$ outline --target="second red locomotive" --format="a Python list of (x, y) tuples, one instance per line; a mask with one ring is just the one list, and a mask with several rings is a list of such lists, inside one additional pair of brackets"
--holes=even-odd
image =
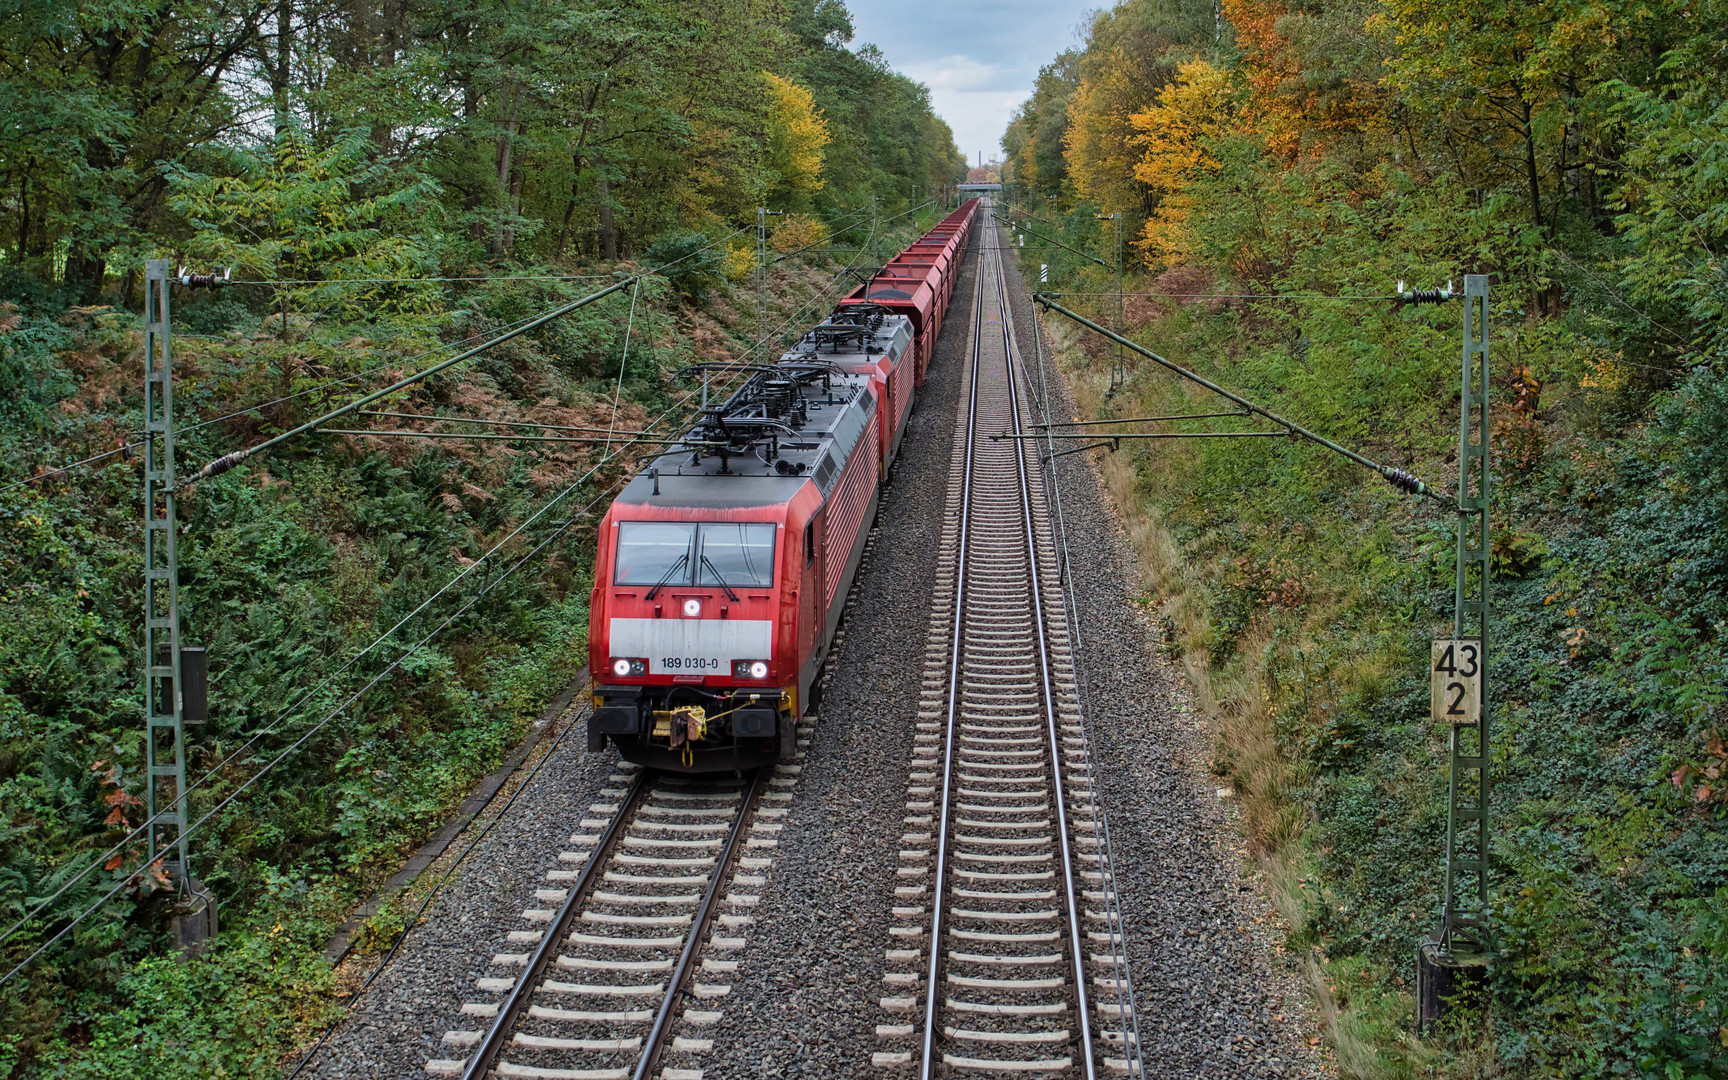
[(727, 400), (704, 409), (689, 433), (628, 483), (601, 521), (590, 610), (590, 667), (596, 686), (588, 739), (591, 750), (613, 743), (625, 758), (645, 765), (685, 772), (731, 771), (791, 756), (799, 720), (809, 708), (918, 386), (922, 382), (970, 235), (977, 203), (970, 200), (889, 264), (774, 364), (756, 368)]

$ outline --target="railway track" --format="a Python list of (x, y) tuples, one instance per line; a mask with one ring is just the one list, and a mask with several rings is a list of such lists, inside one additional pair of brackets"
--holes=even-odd
[(725, 956), (743, 948), (756, 895), (727, 890), (761, 886), (768, 859), (750, 848), (774, 846), (773, 833), (794, 780), (758, 772), (728, 782), (664, 775), (626, 765), (612, 778), (625, 784), (601, 793), (617, 801), (592, 804), (535, 898), (557, 906), (523, 910), (524, 929), (510, 932), (509, 941), (530, 951), (495, 954), (492, 965), (505, 974), (475, 980), (475, 997), (461, 1011), (486, 1027), (446, 1032), (443, 1044), (468, 1056), (435, 1059), (426, 1063), (428, 1074), (476, 1080), (487, 1076), (565, 1080), (701, 1080), (700, 1057), (713, 1048), (701, 1030), (716, 1021), (738, 962)]
[[(877, 1052), (876, 1065), (917, 1067), (920, 1078), (991, 1073), (1093, 1077), (1102, 1072), (1140, 1074), (1125, 953), (1086, 746), (1056, 546), (1039, 477), (1036, 442), (988, 437), (1021, 433), (1028, 422), (999, 243), (980, 244), (968, 370), (950, 480), (948, 513), (929, 637), (901, 860), (897, 908), (883, 1005), (895, 1018), (876, 1029), (879, 1037), (911, 1048)], [(994, 239), (994, 213), (986, 209), (986, 231)]]

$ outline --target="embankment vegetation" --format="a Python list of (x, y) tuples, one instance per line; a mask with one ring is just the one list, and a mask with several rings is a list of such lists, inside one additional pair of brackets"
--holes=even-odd
[[(1455, 490), (1460, 307), (1403, 307), (1388, 299), (1399, 280), (1427, 289), (1486, 273), (1493, 284), (1494, 897), (1489, 921), (1494, 958), (1479, 1008), (1459, 1010), (1427, 1041), (1413, 1037), (1413, 947), (1439, 921), (1446, 819), (1446, 733), (1428, 721), (1427, 640), (1451, 631), (1453, 518), (1316, 447), (1270, 440), (1128, 443), (1099, 462), (1146, 562), (1145, 590), (1217, 724), (1216, 772), (1228, 778), (1310, 971), (1328, 1036), (1345, 1076), (1619, 1076), (1671, 1080), (1728, 1076), (1728, 719), (1728, 274), (1723, 149), (1728, 146), (1728, 12), (1719, 2), (1455, 4), (1430, 0), (1223, 0), (1219, 6), (1130, 0), (1095, 16), (1082, 43), (1050, 63), (1005, 137), (1009, 194), (1031, 228), (1110, 260), (1114, 213), (1124, 222), (1129, 269), (1125, 320), (1132, 338), (1323, 433)], [(1049, 317), (1087, 418), (1219, 411), (1217, 401), (1130, 355), (1125, 385), (1111, 394), (1110, 348)], [(1097, 318), (1114, 319), (1113, 274), (1027, 236), (1024, 260)]]
[[(333, 929), (503, 756), (585, 662), (589, 529), (641, 450), (606, 462), (603, 444), (314, 435), (191, 489), (178, 503), (184, 637), (210, 649), (211, 723), (190, 736), (191, 817), (236, 794), (193, 840), (193, 869), (221, 900), (222, 938), (197, 961), (174, 960), (164, 936), (173, 886), (131, 846), (84, 878), (76, 876), (142, 820), (140, 303), (144, 259), (233, 272), (245, 284), (173, 295), (180, 475), (634, 273), (682, 260), (633, 287), (495, 348), (377, 406), (385, 411), (493, 420), (494, 427), (351, 415), (339, 426), (544, 435), (563, 427), (672, 431), (692, 388), (672, 378), (687, 363), (738, 361), (800, 311), (807, 319), (850, 282), (841, 267), (880, 258), (941, 211), (906, 212), (964, 175), (964, 164), (922, 87), (889, 70), (871, 47), (850, 48), (850, 16), (837, 0), (732, 4), (269, 0), (124, 1), (101, 5), (23, 4), (0, 19), (0, 511), (0, 930), (73, 883), (0, 945), (3, 973), (115, 885), (121, 894), (0, 990), (0, 1076), (270, 1076), (334, 1014), (339, 988), (320, 952)], [(775, 210), (769, 256), (815, 245), (756, 280), (756, 207)], [(378, 949), (401, 920), (389, 911), (361, 946)], [(316, 727), (315, 735), (242, 792), (261, 767)]]

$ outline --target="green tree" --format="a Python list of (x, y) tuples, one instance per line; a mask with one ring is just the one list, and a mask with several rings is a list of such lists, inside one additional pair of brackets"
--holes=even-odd
[(235, 149), (225, 156), (222, 174), (196, 174), (182, 166), (168, 166), (171, 207), (186, 219), (192, 231), (186, 242), (187, 255), (210, 265), (233, 267), (243, 275), (307, 282), (278, 290), (284, 305), (302, 311), (311, 306), (350, 319), (369, 313), (409, 311), (423, 314), (441, 305), (441, 292), (431, 284), (368, 283), (362, 288), (338, 284), (345, 279), (399, 279), (434, 275), (437, 265), (437, 182), (411, 169), (400, 169), (377, 157), (368, 131), (343, 132), (321, 149), (292, 118), (276, 132), (266, 153)]
[(245, 49), (256, 40), (267, 0), (199, 0), (172, 8), (156, 0), (124, 0), (98, 5), (29, 0), (0, 11), (0, 107), (15, 120), (0, 130), (0, 168), (4, 168), (16, 262), (39, 277), (62, 277), (87, 303), (98, 299), (111, 263), (135, 272), (151, 233), (164, 224), (165, 179), (157, 163), (179, 162), (234, 131), (237, 103), (223, 89)]

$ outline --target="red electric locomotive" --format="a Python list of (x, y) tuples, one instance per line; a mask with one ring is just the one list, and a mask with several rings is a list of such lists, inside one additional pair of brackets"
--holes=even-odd
[(663, 769), (705, 773), (757, 766), (793, 754), (796, 723), (811, 701), (910, 409), (913, 385), (926, 369), (977, 205), (969, 202), (909, 250), (936, 248), (916, 283), (903, 274), (849, 299), (775, 364), (758, 367), (724, 403), (704, 408), (694, 428), (627, 485), (601, 521), (590, 610), (590, 667), (596, 685), (587, 745), (595, 751), (612, 742), (628, 760)]

